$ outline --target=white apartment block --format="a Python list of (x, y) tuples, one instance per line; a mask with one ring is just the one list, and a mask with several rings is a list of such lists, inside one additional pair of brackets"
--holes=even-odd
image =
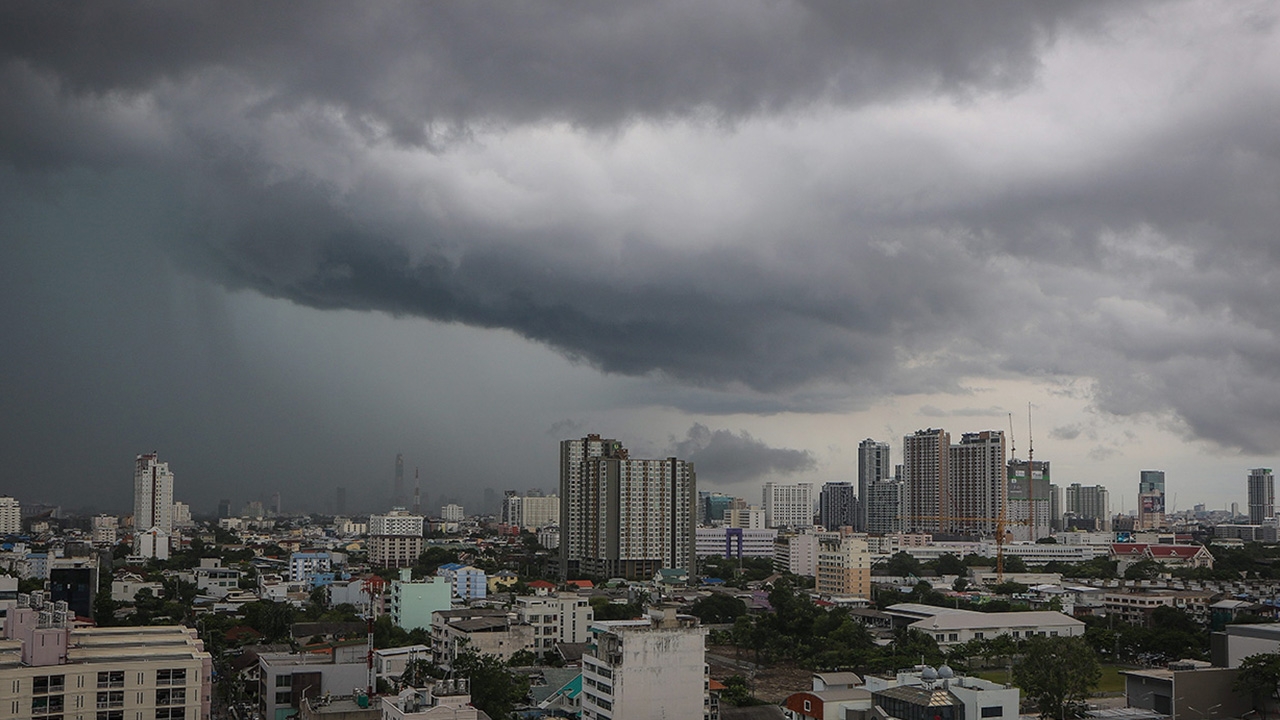
[(560, 518), (560, 498), (555, 495), (546, 496), (538, 495), (520, 495), (512, 493), (505, 496), (501, 521), (508, 525), (521, 528), (536, 529), (552, 525), (558, 525)]
[[(135, 552), (140, 552), (141, 534), (157, 527), (167, 538), (173, 532), (173, 500), (174, 478), (167, 463), (160, 462), (155, 453), (137, 455), (135, 462), (134, 489), (134, 525), (136, 536), (140, 539), (135, 541)], [(152, 543), (148, 556), (157, 557), (158, 549)]]
[(172, 515), (172, 526), (176, 528), (189, 527), (193, 526), (190, 506), (182, 502), (174, 502), (171, 509)]
[(386, 720), (475, 720), (482, 715), (471, 703), (468, 679), (459, 678), (436, 681), (428, 688), (407, 688), (394, 696), (382, 696), (381, 701), (381, 719)]
[(774, 569), (778, 572), (787, 572), (808, 577), (815, 577), (817, 570), (818, 535), (811, 532), (779, 537), (775, 543), (774, 550)]
[(532, 627), (535, 652), (541, 654), (553, 649), (556, 643), (584, 643), (589, 641), (588, 629), (594, 619), (593, 611), (587, 599), (573, 594), (562, 593), (555, 596), (537, 597), (517, 597), (515, 610), (519, 621)]
[(709, 708), (704, 652), (706, 630), (696, 626), (696, 619), (675, 615), (674, 610), (652, 610), (648, 620), (595, 622), (590, 628), (594, 638), (582, 661), (582, 717), (586, 720), (663, 720), (678, 718), (693, 720), (707, 716)]
[(238, 569), (222, 567), (222, 561), (217, 558), (202, 558), (199, 567), (194, 570), (195, 583), (198, 591), (202, 594), (218, 598), (224, 598), (230, 593), (238, 590), (241, 573)]
[(762, 493), (766, 527), (775, 528), (789, 527), (795, 528), (814, 526), (814, 483), (798, 483), (792, 484), (765, 482)]
[(6, 496), (0, 496), (0, 535), (17, 534), (21, 533), (21, 518), (20, 505), (19, 501), (12, 497)]
[(372, 515), (369, 520), (368, 528), (370, 535), (395, 536), (413, 536), (422, 537), (424, 533), (424, 517), (420, 515), (413, 515), (401, 509), (395, 509), (385, 515)]
[(193, 630), (178, 626), (83, 628), (73, 630), (60, 626), (54, 613), (44, 613), (28, 604), (33, 598), (22, 597), (23, 605), (10, 604), (5, 624), (5, 640), (22, 646), (20, 652), (0, 658), (0, 720), (75, 718), (111, 720), (203, 720), (211, 717), (212, 660)]
[(92, 527), (92, 541), (95, 546), (114, 546), (118, 541), (118, 530), (119, 522), (117, 516), (105, 514), (99, 514), (91, 519)]
[(447, 504), (441, 507), (441, 518), (447, 522), (460, 522), (465, 519), (465, 514), (463, 506), (455, 504)]
[(398, 508), (385, 515), (371, 515), (369, 522), (368, 558), (371, 564), (378, 567), (408, 567), (414, 564), (423, 551), (424, 517), (420, 515), (414, 515)]

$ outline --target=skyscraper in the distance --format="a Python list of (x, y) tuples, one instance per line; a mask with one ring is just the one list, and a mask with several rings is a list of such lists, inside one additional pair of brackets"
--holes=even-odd
[(1007, 528), (1015, 540), (1035, 540), (1049, 535), (1052, 528), (1053, 507), (1049, 461), (1031, 460), (1032, 466), (1028, 472), (1028, 460), (1012, 459), (1008, 463), (1008, 495), (1006, 507)]
[(404, 459), (402, 454), (397, 453), (395, 460), (395, 472), (392, 496), (392, 506), (403, 506), (405, 502), (404, 485)]
[(829, 531), (833, 531), (845, 526), (856, 527), (858, 522), (859, 510), (859, 501), (855, 494), (855, 487), (850, 482), (831, 482), (824, 484), (820, 492), (819, 503), (819, 524)]
[(1101, 531), (1109, 531), (1112, 527), (1112, 521), (1109, 503), (1109, 493), (1107, 488), (1101, 485), (1091, 486), (1083, 486), (1079, 483), (1073, 483), (1066, 488), (1065, 495), (1066, 512), (1070, 514)]
[(889, 444), (868, 438), (859, 443), (858, 456), (858, 469), (857, 496), (859, 505), (858, 519), (854, 526), (858, 532), (868, 532), (868, 502), (872, 486), (878, 482), (889, 480), (892, 467)]
[(1141, 470), (1140, 475), (1140, 480), (1138, 500), (1138, 529), (1150, 529), (1160, 527), (1165, 524), (1165, 472), (1161, 470)]
[(905, 484), (906, 510), (904, 524), (906, 531), (933, 533), (942, 532), (951, 524), (946, 519), (950, 506), (949, 484), (950, 436), (945, 430), (929, 428), (903, 437), (903, 480)]
[(1249, 524), (1261, 525), (1266, 519), (1274, 516), (1275, 493), (1274, 488), (1274, 479), (1271, 468), (1256, 468), (1250, 470), (1247, 482)]

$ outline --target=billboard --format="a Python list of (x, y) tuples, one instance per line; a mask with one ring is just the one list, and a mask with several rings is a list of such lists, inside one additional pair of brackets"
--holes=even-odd
[(1144, 493), (1139, 496), (1140, 507), (1142, 514), (1164, 514), (1165, 508), (1164, 497), (1162, 493)]

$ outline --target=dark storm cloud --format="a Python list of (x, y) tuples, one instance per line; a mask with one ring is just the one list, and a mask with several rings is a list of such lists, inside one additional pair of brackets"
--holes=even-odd
[[(196, 4), (9, 3), (0, 8), (0, 155), (11, 189), (37, 198), (72, 242), (46, 244), (40, 222), (0, 247), (0, 262), (14, 277), (7, 307), (21, 307), (29, 284), (46, 302), (5, 329), (24, 340), (60, 307), (67, 328), (98, 341), (86, 351), (43, 340), (15, 374), (67, 389), (54, 414), (9, 422), (33, 441), (67, 418), (79, 369), (67, 350), (119, 367), (132, 362), (132, 348), (118, 340), (154, 320), (159, 293), (97, 292), (90, 267), (63, 286), (61, 267), (90, 247), (114, 274), (168, 262), (202, 278), (313, 308), (370, 311), (510, 331), (605, 372), (659, 381), (634, 391), (629, 400), (708, 412), (843, 411), (886, 395), (960, 391), (962, 377), (1095, 378), (1095, 406), (1118, 416), (1174, 413), (1189, 435), (1251, 450), (1268, 449), (1280, 427), (1280, 242), (1280, 147), (1275, 69), (1266, 57), (1232, 63), (1238, 85), (1188, 75), (1178, 103), (1131, 110), (1142, 120), (1103, 146), (1102, 120), (1125, 116), (1086, 91), (1110, 76), (1086, 65), (1059, 85), (1081, 94), (1062, 106), (1090, 105), (1088, 119), (1065, 118), (1065, 141), (1015, 144), (1038, 124), (984, 116), (985, 102), (1033, 94), (1055, 48), (1145, 10), (1144, 4), (1041, 3), (743, 2), (584, 4)], [(782, 148), (733, 166), (747, 142), (665, 168), (617, 193), (635, 216), (577, 205), (573, 188), (519, 205), (494, 190), (510, 167), (468, 167), (459, 157), (532, 129), (559, 128), (605, 145), (646, 122), (656, 136), (675, 127), (725, 137), (777, 120), (758, 135)], [(696, 427), (681, 441), (703, 473), (734, 478), (813, 469), (805, 451), (769, 448), (750, 436)], [(693, 195), (717, 182), (746, 188), (719, 207), (693, 200), (691, 216), (661, 226), (659, 192)], [(951, 143), (912, 137), (956, 117), (984, 128)], [(251, 383), (240, 400), (208, 390), (223, 418), (270, 393)], [(129, 405), (125, 390), (99, 391), (85, 424)], [(1160, 34), (1162, 12), (1193, 12), (1196, 6), (1169, 2), (1125, 31)], [(555, 187), (550, 148), (520, 192)], [(274, 430), (303, 408), (274, 409), (259, 425)], [(735, 167), (737, 178), (700, 173), (699, 161)], [(858, 125), (851, 111), (889, 114), (882, 124)], [(1046, 124), (1063, 109), (1049, 102), (1029, 115)], [(99, 208), (78, 203), (80, 186), (96, 186)], [(1273, 25), (1243, 22), (1241, 32), (1270, 37)], [(119, 387), (146, 386), (150, 373), (137, 369)], [(437, 164), (414, 175), (418, 146)], [(839, 142), (854, 132), (872, 136), (852, 150)], [(22, 407), (41, 407), (39, 393), (26, 389)], [(804, 124), (827, 112), (840, 120)]]
[(669, 450), (671, 455), (694, 463), (700, 481), (718, 484), (757, 480), (768, 476), (787, 475), (810, 471), (816, 468), (816, 460), (809, 451), (787, 448), (773, 448), (745, 431), (736, 434), (728, 430), (712, 430), (698, 422), (688, 429), (685, 439), (673, 440)]
[(73, 93), (144, 92), (160, 82), (184, 83), (215, 73), (230, 73), (253, 84), (264, 112), (318, 102), (339, 108), (353, 119), (383, 124), (404, 140), (423, 141), (440, 127), (456, 129), (476, 120), (517, 123), (556, 120), (591, 126), (610, 125), (637, 117), (661, 118), (703, 113), (712, 118), (733, 118), (825, 99), (860, 103), (924, 92), (969, 93), (1020, 87), (1035, 77), (1039, 53), (1063, 28), (1098, 23), (1100, 3), (1080, 2), (841, 2), (830, 0), (791, 2), (719, 0), (703, 2), (575, 3), (559, 4), (480, 2), (457, 4), (384, 3), (358, 8), (337, 2), (290, 5), (254, 3), (12, 3), (0, 8), (0, 56), (56, 73)]

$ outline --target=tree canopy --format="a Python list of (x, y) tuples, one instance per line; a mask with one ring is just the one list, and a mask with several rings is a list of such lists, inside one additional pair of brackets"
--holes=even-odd
[(1087, 698), (1101, 677), (1101, 667), (1091, 647), (1080, 637), (1054, 637), (1036, 636), (1027, 639), (1024, 645), (1025, 659), (1014, 666), (1013, 681), (1037, 707), (1042, 717), (1057, 720), (1083, 717)]

